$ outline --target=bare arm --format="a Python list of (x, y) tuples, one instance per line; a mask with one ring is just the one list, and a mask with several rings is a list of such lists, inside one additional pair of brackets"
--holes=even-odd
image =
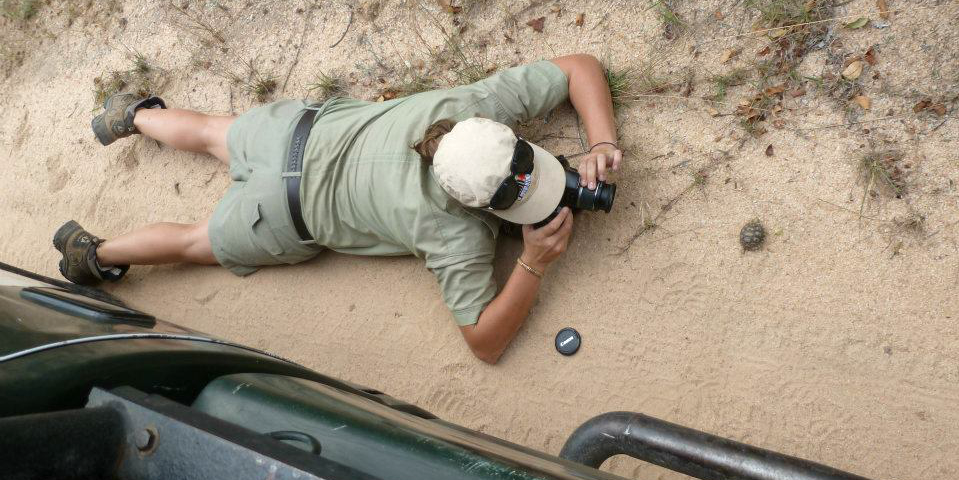
[(620, 149), (607, 144), (596, 145), (600, 142), (611, 142), (617, 145), (617, 135), (612, 103), (604, 68), (596, 58), (587, 54), (576, 54), (556, 58), (552, 60), (566, 74), (569, 84), (569, 99), (579, 115), (586, 131), (588, 146), (598, 145), (580, 162), (579, 171), (582, 177), (582, 185), (594, 190), (596, 181), (606, 181), (608, 169), (618, 170), (623, 156)]
[[(503, 289), (482, 312), (476, 324), (460, 327), (461, 333), (475, 355), (484, 362), (495, 364), (528, 316), (540, 284), (540, 279), (517, 264)], [(572, 213), (565, 207), (562, 212), (548, 224), (538, 229), (533, 229), (530, 225), (523, 226), (524, 244), (524, 251), (520, 258), (527, 264), (540, 272), (545, 272), (549, 264), (565, 251), (572, 228)]]

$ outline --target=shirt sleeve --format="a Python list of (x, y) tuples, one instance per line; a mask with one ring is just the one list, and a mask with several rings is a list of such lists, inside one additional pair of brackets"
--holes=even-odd
[(486, 91), (489, 95), (486, 101), (495, 103), (495, 120), (511, 126), (546, 114), (568, 98), (568, 80), (565, 74), (556, 64), (550, 61), (541, 61), (530, 64), (511, 68), (474, 83), (471, 87)]
[(445, 303), (451, 311), (457, 324), (461, 326), (475, 324), (484, 308), (492, 301), (496, 294), (496, 285), (493, 279), (493, 253), (462, 259), (454, 259), (452, 263), (430, 269), (435, 275), (440, 286)]

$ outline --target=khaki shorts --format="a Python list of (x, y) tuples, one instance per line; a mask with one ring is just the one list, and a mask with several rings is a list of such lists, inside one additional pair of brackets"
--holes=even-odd
[(301, 243), (291, 220), (282, 173), (295, 124), (307, 104), (301, 100), (285, 100), (255, 108), (237, 118), (231, 125), (227, 135), (227, 142), (230, 158), (229, 172), (233, 182), (216, 207), (209, 224), (209, 235), (214, 255), (219, 263), (235, 274), (242, 276), (255, 272), (259, 266), (300, 263), (315, 256), (323, 249), (315, 244), (307, 245)]

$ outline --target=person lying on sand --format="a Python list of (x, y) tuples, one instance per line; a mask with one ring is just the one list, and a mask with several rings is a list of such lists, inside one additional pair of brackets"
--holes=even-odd
[[(119, 280), (131, 266), (182, 262), (224, 266), (237, 275), (247, 275), (266, 265), (295, 264), (312, 258), (325, 249), (357, 255), (416, 255), (436, 276), (445, 301), (472, 352), (483, 361), (495, 364), (527, 317), (546, 269), (566, 250), (574, 221), (567, 207), (541, 228), (531, 227), (555, 211), (564, 187), (562, 165), (545, 150), (516, 136), (510, 126), (543, 115), (568, 98), (583, 121), (590, 148), (579, 167), (583, 185), (591, 189), (621, 164), (610, 94), (602, 66), (592, 55), (578, 54), (511, 68), (476, 83), (377, 103), (337, 97), (315, 106), (304, 100), (284, 100), (254, 108), (240, 116), (215, 116), (167, 107), (161, 99), (122, 94), (111, 96), (91, 126), (103, 146), (138, 132), (178, 150), (210, 154), (228, 165), (232, 183), (209, 219), (193, 224), (155, 223), (105, 241), (89, 233), (72, 220), (54, 234), (54, 245), (63, 255), (58, 268), (68, 280), (85, 285)], [(497, 295), (492, 263), (501, 219), (522, 225), (523, 251), (507, 283)]]

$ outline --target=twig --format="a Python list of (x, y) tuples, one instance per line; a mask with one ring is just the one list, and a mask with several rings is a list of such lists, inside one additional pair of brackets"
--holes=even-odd
[(807, 131), (823, 129), (846, 126), (850, 126), (860, 124), (893, 119), (905, 118), (910, 116), (908, 113), (903, 115), (898, 115), (883, 117), (872, 119), (846, 123), (827, 125), (813, 127), (792, 129), (791, 131)]
[(346, 27), (343, 33), (339, 39), (333, 44), (328, 48), (334, 48), (344, 39), (352, 25), (354, 16), (354, 12), (352, 6), (349, 6), (349, 13), (348, 22)]
[(853, 210), (834, 203), (820, 198), (815, 199), (819, 201), (827, 204), (834, 207), (868, 220), (876, 221), (882, 223), (891, 223), (891, 222), (884, 220), (879, 219), (875, 217), (869, 216)]
[[(763, 33), (776, 30), (781, 30), (822, 23), (826, 23), (850, 18), (867, 17), (873, 13), (869, 13), (863, 14), (859, 14), (847, 15), (820, 20), (795, 24), (756, 30), (746, 33), (727, 36), (717, 37), (699, 42), (700, 45), (703, 44), (721, 40), (735, 38)], [(900, 10), (889, 10), (890, 13), (900, 13)]]
[(936, 131), (946, 123), (949, 119), (949, 117), (945, 118), (945, 119), (930, 130), (930, 133)]
[(284, 93), (288, 82), (291, 76), (293, 70), (298, 63), (302, 47), (304, 42), (307, 29), (308, 29), (310, 17), (312, 16), (312, 10), (310, 10), (304, 19), (303, 32), (302, 30), (300, 40), (295, 50), (295, 54), (284, 80), (283, 84), (281, 88), (281, 92)]

